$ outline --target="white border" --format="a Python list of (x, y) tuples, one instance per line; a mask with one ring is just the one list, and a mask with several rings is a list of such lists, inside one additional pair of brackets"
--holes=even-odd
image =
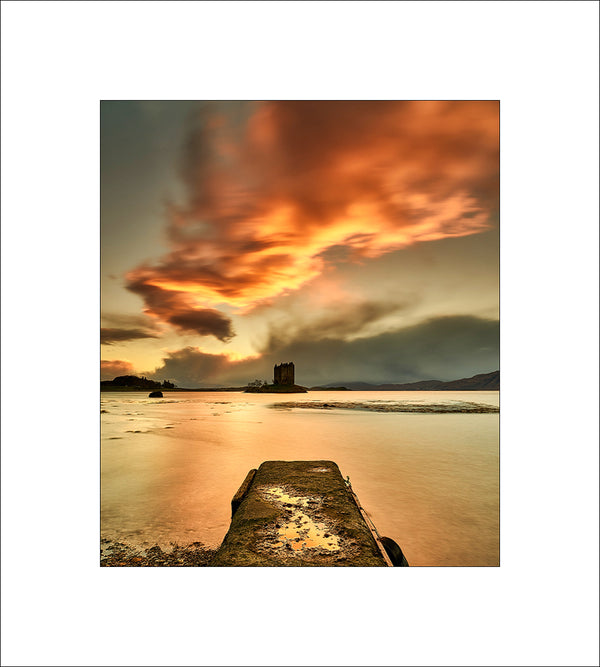
[[(597, 433), (598, 103), (598, 2), (2, 2), (2, 170), (3, 450), (2, 483), (4, 665), (597, 665), (598, 589)], [(225, 99), (302, 98), (501, 99), (502, 131), (502, 568), (411, 568), (391, 571), (309, 570), (99, 569), (97, 561), (98, 463), (97, 418), (99, 251), (98, 224), (98, 99)]]

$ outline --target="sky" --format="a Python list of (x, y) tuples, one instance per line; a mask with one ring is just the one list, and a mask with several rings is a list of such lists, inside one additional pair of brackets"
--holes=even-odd
[(130, 373), (175, 382), (178, 387), (242, 386), (255, 379), (272, 380), (275, 363), (294, 361), (297, 383), (305, 386), (356, 381), (379, 383), (458, 379), (499, 369), (499, 103), (495, 101), (102, 101), (101, 110), (101, 379)]

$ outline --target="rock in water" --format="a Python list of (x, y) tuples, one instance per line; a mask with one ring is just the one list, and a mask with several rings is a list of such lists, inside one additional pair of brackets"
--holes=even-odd
[(154, 391), (149, 394), (150, 399), (151, 398), (161, 398), (163, 397), (163, 393), (160, 391)]

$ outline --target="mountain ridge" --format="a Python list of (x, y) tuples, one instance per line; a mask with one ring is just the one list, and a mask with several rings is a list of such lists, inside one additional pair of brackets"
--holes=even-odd
[(500, 371), (496, 370), (490, 373), (478, 374), (468, 378), (463, 378), (451, 381), (431, 380), (424, 380), (408, 383), (392, 383), (374, 384), (363, 382), (333, 382), (310, 389), (326, 389), (330, 387), (338, 387), (342, 386), (352, 390), (371, 391), (445, 391), (486, 390), (495, 391), (500, 389)]

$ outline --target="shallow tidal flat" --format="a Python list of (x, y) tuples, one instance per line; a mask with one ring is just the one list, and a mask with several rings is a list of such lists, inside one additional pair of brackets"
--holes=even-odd
[(352, 391), (311, 393), (277, 397), (272, 394), (232, 392), (171, 392), (163, 399), (150, 399), (146, 392), (101, 393), (101, 533), (103, 566), (209, 566), (211, 550), (217, 550), (231, 525), (231, 500), (249, 471), (265, 461), (329, 460), (337, 463), (344, 478), (348, 476), (362, 504), (380, 533), (398, 542), (411, 566), (497, 566), (499, 561), (499, 507), (498, 392), (492, 391)]
[(364, 410), (376, 412), (401, 413), (417, 413), (424, 414), (441, 413), (499, 413), (499, 407), (493, 405), (463, 401), (454, 401), (446, 403), (425, 403), (405, 401), (389, 401), (376, 400), (372, 401), (336, 401), (332, 402), (316, 401), (298, 401), (278, 402), (269, 407), (277, 409), (288, 409), (295, 408), (329, 410), (333, 409), (350, 410)]

